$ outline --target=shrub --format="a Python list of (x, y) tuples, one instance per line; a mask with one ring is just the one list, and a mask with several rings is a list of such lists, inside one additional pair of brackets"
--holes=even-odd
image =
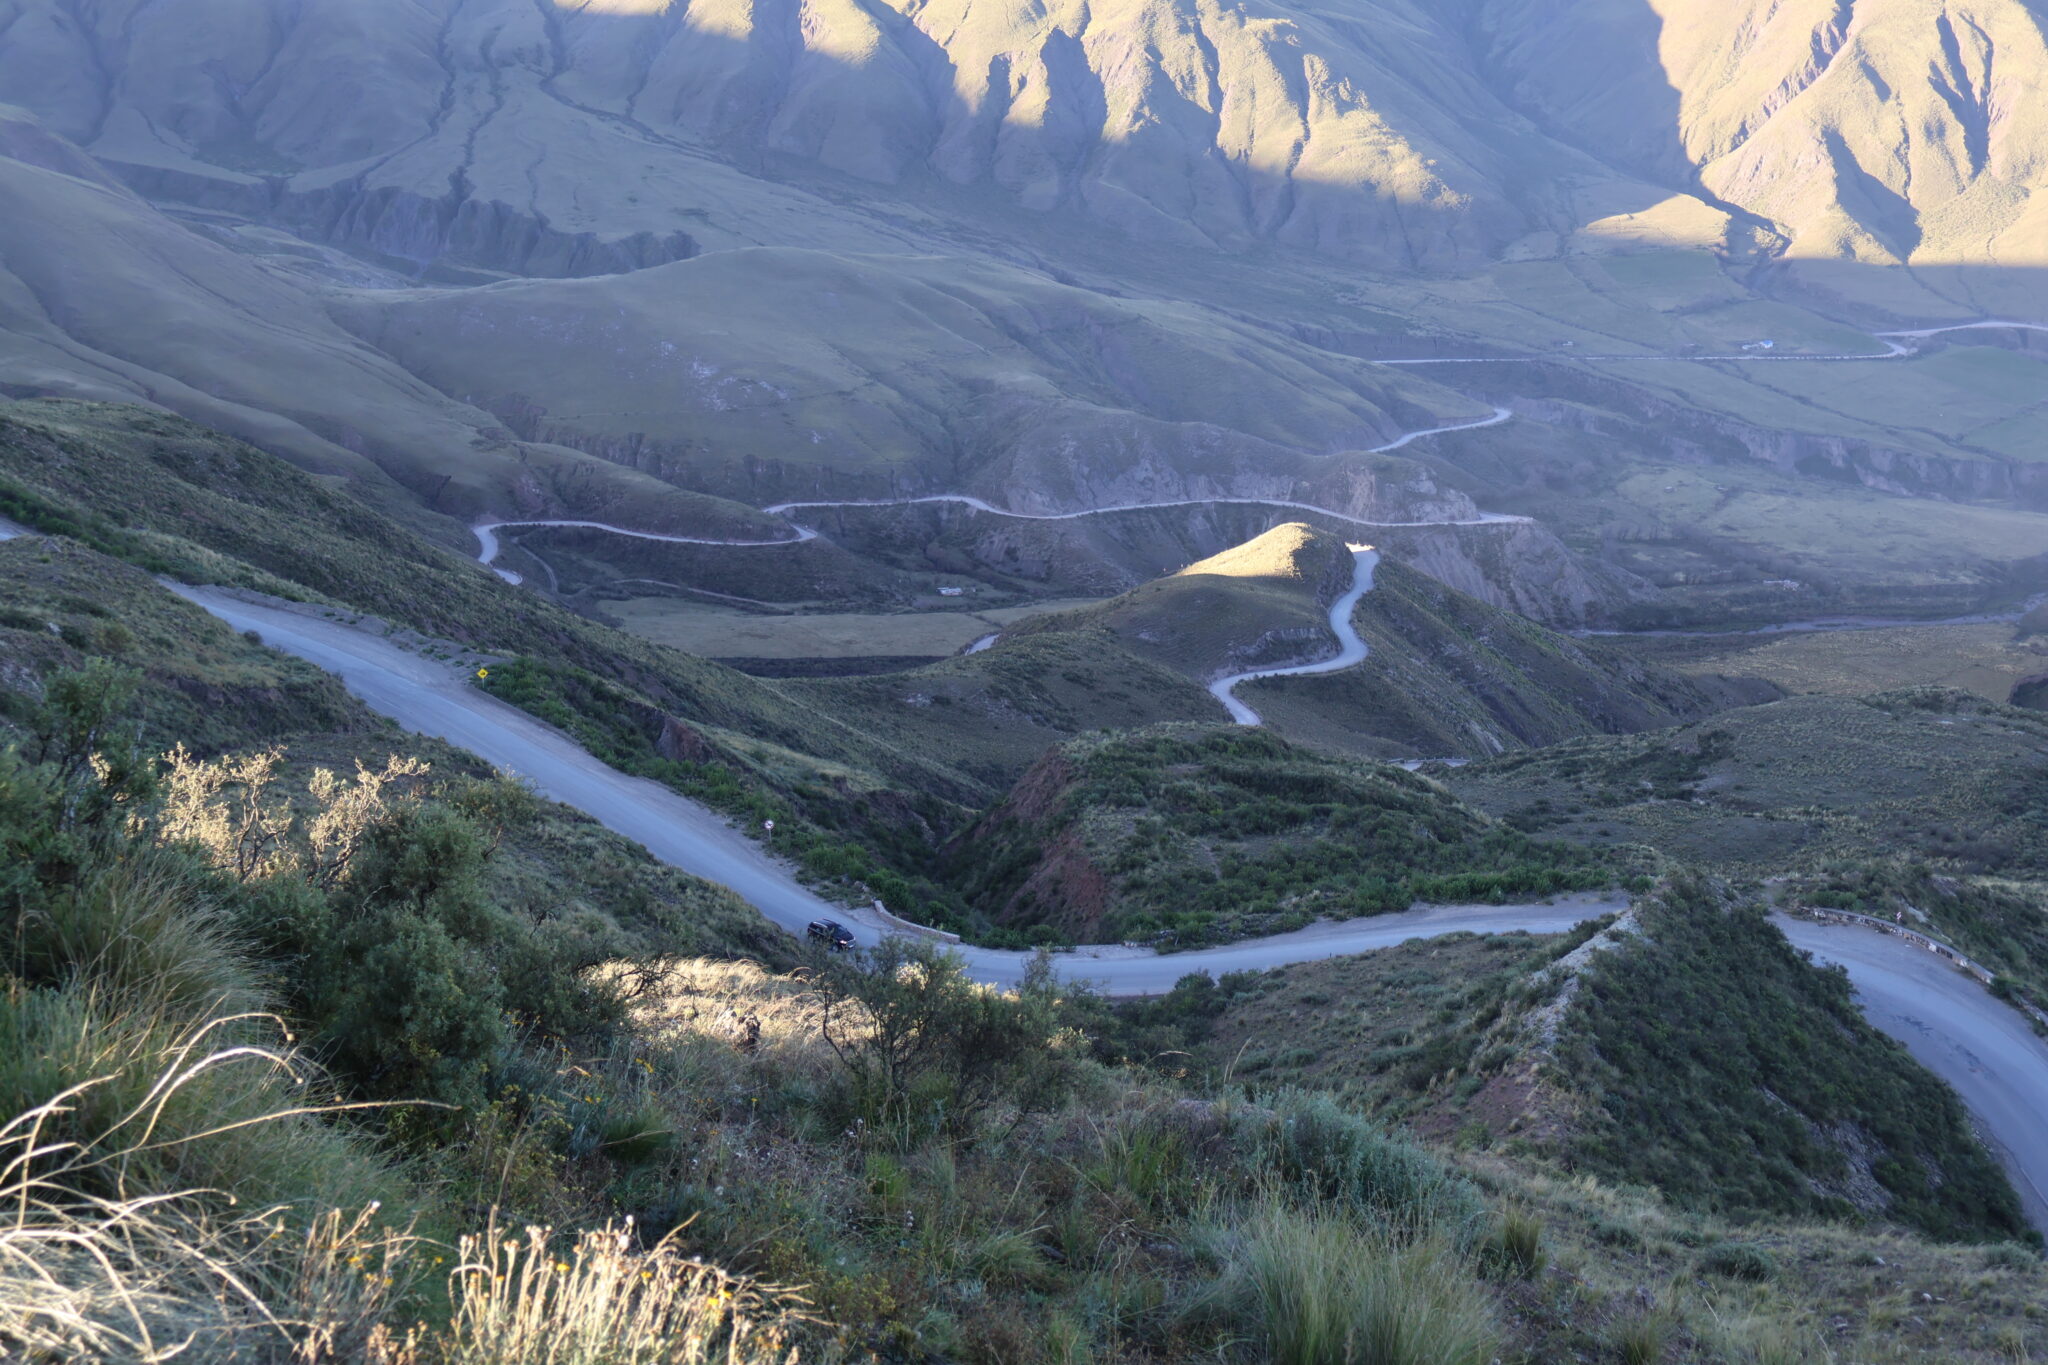
[(971, 1137), (983, 1116), (1000, 1103), (1022, 1114), (1050, 1105), (1071, 1086), (1072, 1066), (1060, 1041), (1057, 999), (1046, 958), (1035, 961), (1021, 989), (1011, 994), (984, 987), (967, 976), (962, 958), (929, 942), (893, 938), (855, 955), (820, 954), (810, 977), (820, 1007), (821, 1031), (844, 1068), (853, 1107), (866, 1123), (910, 1141), (940, 1132), (957, 1139)]
[(1335, 1204), (1404, 1238), (1439, 1232), (1461, 1247), (1469, 1246), (1482, 1229), (1486, 1211), (1476, 1189), (1420, 1146), (1392, 1135), (1324, 1094), (1290, 1093), (1263, 1100), (1270, 1115), (1250, 1122), (1254, 1164), (1276, 1176), (1293, 1197)]
[(1244, 1306), (1263, 1329), (1269, 1359), (1277, 1365), (1488, 1365), (1500, 1343), (1487, 1298), (1458, 1256), (1439, 1240), (1403, 1246), (1365, 1236), (1344, 1216), (1295, 1210), (1270, 1204), (1250, 1226), (1237, 1273)]
[(1755, 1244), (1735, 1242), (1724, 1242), (1706, 1248), (1700, 1256), (1700, 1268), (1707, 1273), (1750, 1282), (1764, 1282), (1774, 1277), (1777, 1270), (1775, 1259), (1768, 1250)]
[(2029, 1272), (2039, 1269), (2042, 1263), (2041, 1255), (2031, 1248), (2012, 1242), (2003, 1242), (1986, 1247), (1983, 1254), (1985, 1267), (1989, 1269)]

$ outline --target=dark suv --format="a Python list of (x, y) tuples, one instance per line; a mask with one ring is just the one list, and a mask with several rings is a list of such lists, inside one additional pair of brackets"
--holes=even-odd
[(822, 942), (834, 951), (847, 951), (855, 946), (854, 936), (846, 927), (831, 919), (821, 919), (809, 923), (807, 930), (808, 938)]

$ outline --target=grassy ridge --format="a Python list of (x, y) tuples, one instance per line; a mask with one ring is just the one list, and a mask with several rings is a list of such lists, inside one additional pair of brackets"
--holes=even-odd
[(532, 653), (588, 669), (689, 720), (727, 727), (824, 757), (944, 790), (959, 779), (873, 742), (861, 732), (746, 675), (609, 629), (500, 582), (489, 572), (267, 454), (177, 419), (132, 408), (40, 401), (0, 406), (0, 475), (16, 519), (63, 535), (78, 529), (105, 551), (190, 581), (243, 586), (309, 601), (338, 603), (431, 635), (483, 650)]
[(1461, 755), (1540, 746), (1577, 736), (1648, 729), (1705, 714), (1758, 695), (1711, 680), (1687, 679), (1585, 641), (1581, 642), (1479, 601), (1399, 563), (1383, 559), (1375, 572), (1375, 588), (1361, 599), (1353, 623), (1371, 650), (1363, 664), (1338, 673), (1263, 680), (1248, 684), (1241, 694), (1271, 725), (1305, 742), (1367, 754)]
[(1642, 935), (1595, 959), (1583, 977), (1582, 1003), (1567, 1013), (1560, 1033), (1559, 1064), (1576, 1088), (1596, 1101), (1597, 1115), (1569, 1145), (1576, 1160), (1632, 1183), (1653, 1184), (1682, 1199), (1716, 1209), (1879, 1215), (1946, 1237), (2019, 1234), (2027, 1227), (2018, 1203), (1951, 1092), (1907, 1061), (1903, 1048), (1874, 1031), (1855, 1006), (1845, 974), (1812, 970), (1753, 905), (1724, 903), (1703, 881), (1681, 880), (1638, 905)]
[(1693, 863), (1741, 872), (1811, 869), (1831, 858), (1862, 858), (1906, 852), (1961, 872), (2037, 876), (2048, 870), (2047, 718), (1949, 689), (1915, 688), (1863, 697), (1799, 697), (1732, 711), (1671, 730), (1633, 736), (1579, 739), (1536, 754), (1509, 755), (1444, 774), (1447, 787), (1523, 829), (1593, 842), (1644, 842)]
[(1122, 735), (1073, 741), (1053, 752), (951, 850), (955, 876), (978, 908), (1004, 926), (1080, 940), (1151, 938), (1185, 946), (1300, 928), (1316, 918), (1395, 912), (1419, 900), (1495, 902), (1608, 884), (1621, 875), (1617, 865), (1566, 845), (1537, 841), (1466, 808), (1433, 783), (1395, 768), (1321, 756), (1259, 729), (1163, 727)]

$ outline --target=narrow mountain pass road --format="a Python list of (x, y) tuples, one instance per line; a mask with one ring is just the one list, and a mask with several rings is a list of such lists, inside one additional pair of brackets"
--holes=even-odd
[(1992, 997), (1979, 981), (1938, 956), (1907, 941), (1871, 930), (1772, 916), (1790, 941), (1823, 963), (1845, 967), (1865, 1015), (1875, 1027), (1901, 1042), (1917, 1061), (1953, 1086), (2006, 1168), (2033, 1225), (2048, 1233), (2048, 1042), (2035, 1035), (2024, 1015)]
[[(255, 630), (266, 644), (336, 674), (356, 697), (405, 728), (446, 740), (532, 782), (542, 794), (584, 812), (681, 870), (729, 887), (779, 926), (800, 935), (811, 920), (828, 916), (850, 924), (859, 942), (872, 945), (887, 931), (875, 914), (829, 903), (801, 885), (791, 867), (710, 810), (649, 780), (628, 776), (600, 762), (556, 729), (470, 685), (454, 668), (338, 620), (213, 589), (171, 585), (172, 589), (238, 630)], [(1555, 932), (1626, 907), (1625, 896), (1560, 897), (1554, 905), (1422, 907), (1402, 914), (1311, 926), (1293, 933), (1175, 955), (1117, 946), (1087, 947), (1058, 957), (1061, 974), (1119, 996), (1163, 993), (1188, 972), (1257, 969), (1359, 952), (1449, 932)], [(961, 951), (977, 978), (1002, 986), (1020, 981), (1030, 954), (963, 946)]]
[(1332, 606), (1329, 613), (1330, 628), (1340, 644), (1337, 655), (1308, 664), (1243, 672), (1218, 679), (1209, 685), (1209, 690), (1226, 709), (1235, 723), (1246, 726), (1259, 726), (1264, 722), (1255, 710), (1235, 696), (1235, 688), (1242, 683), (1267, 678), (1320, 674), (1339, 671), (1364, 661), (1370, 650), (1357, 632), (1352, 618), (1361, 599), (1373, 587), (1373, 575), (1380, 556), (1370, 546), (1350, 545), (1355, 563), (1353, 584)]
[[(238, 630), (255, 630), (270, 645), (334, 673), (368, 706), (413, 731), (438, 736), (530, 781), (546, 796), (581, 810), (675, 867), (729, 887), (781, 927), (799, 934), (811, 919), (828, 916), (850, 923), (860, 944), (874, 944), (884, 933), (874, 916), (832, 905), (800, 885), (790, 868), (705, 808), (655, 783), (620, 773), (595, 759), (560, 732), (474, 688), (451, 667), (339, 621), (209, 588), (172, 588)], [(1933, 957), (1898, 941), (1857, 929), (1780, 920), (1794, 944), (1845, 967), (1873, 1024), (1905, 1043), (1912, 1055), (1955, 1088), (2007, 1165), (2038, 1227), (2048, 1224), (2048, 1051), (2015, 1012)], [(1595, 894), (1530, 905), (1421, 907), (1402, 914), (1311, 926), (1297, 932), (1164, 957), (1144, 949), (1101, 946), (1058, 955), (1059, 973), (1119, 997), (1163, 993), (1186, 973), (1261, 969), (1352, 954), (1449, 933), (1557, 932), (1626, 907), (1625, 896)], [(993, 984), (1013, 985), (1023, 976), (1027, 954), (969, 947), (961, 950), (974, 976)]]

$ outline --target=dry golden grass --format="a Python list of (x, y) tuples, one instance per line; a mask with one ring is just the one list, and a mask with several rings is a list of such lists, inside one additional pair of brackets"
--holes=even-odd
[(1316, 581), (1321, 577), (1334, 550), (1334, 538), (1301, 522), (1287, 523), (1249, 541), (1187, 566), (1175, 576), (1185, 577), (1207, 575), (1225, 577)]
[(201, 1132), (169, 1121), (181, 1090), (208, 1085), (222, 1070), (293, 1071), (291, 1055), (246, 1043), (203, 1049), (241, 1021), (222, 1020), (194, 1031), (136, 1103), (81, 1139), (62, 1136), (103, 1090), (120, 1091), (128, 1078), (112, 1075), (85, 1080), (0, 1125), (0, 1355), (17, 1348), (33, 1359), (133, 1362), (146, 1365), (175, 1358), (320, 1361), (358, 1359), (406, 1276), (402, 1266), (418, 1239), (379, 1220), (376, 1204), (355, 1212), (333, 1209), (299, 1220), (286, 1205), (240, 1208), (229, 1191), (164, 1185), (163, 1172), (177, 1166), (177, 1148), (231, 1139), (320, 1111), (292, 1106), (252, 1115), (228, 1114)]
[(682, 1254), (671, 1239), (641, 1251), (629, 1222), (583, 1232), (562, 1249), (552, 1229), (529, 1226), (517, 1237), (493, 1227), (462, 1239), (459, 1265), (449, 1279), (455, 1318), (445, 1335), (429, 1338), (423, 1353), (438, 1365), (794, 1365), (799, 1356), (788, 1335), (803, 1317), (789, 1291), (763, 1288)]

